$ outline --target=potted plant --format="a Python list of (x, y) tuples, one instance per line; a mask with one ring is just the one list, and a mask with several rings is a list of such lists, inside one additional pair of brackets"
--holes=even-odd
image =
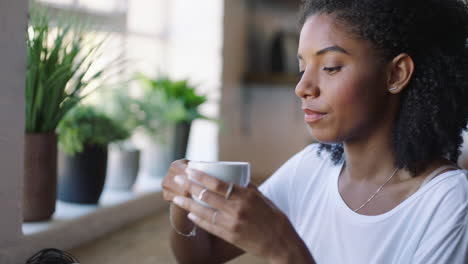
[(57, 175), (57, 138), (55, 131), (57, 125), (67, 112), (86, 96), (83, 92), (89, 84), (101, 78), (108, 67), (91, 73), (89, 70), (97, 57), (96, 53), (103, 43), (85, 43), (84, 32), (69, 22), (63, 21), (52, 27), (46, 9), (41, 9), (35, 5), (31, 5), (30, 24), (27, 33), (27, 69), (25, 93), (26, 97), (25, 154), (24, 164), (23, 209), (23, 221), (37, 221), (49, 219), (55, 210)]
[[(129, 138), (127, 138), (120, 141), (110, 143), (108, 149), (108, 158), (105, 188), (121, 191), (130, 191), (135, 183), (139, 168), (140, 152)], [(105, 104), (101, 104), (103, 111), (116, 122), (125, 128), (128, 132), (129, 137), (139, 124), (137, 117), (135, 112), (131, 109), (135, 109), (135, 100), (130, 96), (125, 88), (121, 87), (108, 95), (109, 101)]]
[(59, 183), (58, 198), (63, 201), (76, 203), (93, 204), (97, 203), (102, 192), (105, 180), (107, 160), (107, 147), (110, 142), (118, 141), (129, 137), (129, 133), (123, 127), (111, 119), (103, 113), (90, 106), (79, 105), (70, 111), (59, 124), (57, 129), (59, 137), (59, 145), (63, 155), (61, 155), (62, 162), (59, 163)]
[(141, 115), (140, 122), (144, 132), (140, 134), (140, 141), (141, 153), (139, 178), (152, 177), (160, 178), (164, 176), (170, 164), (173, 160), (180, 159), (185, 157), (188, 140), (192, 121), (199, 118), (208, 119), (199, 112), (199, 106), (206, 102), (206, 96), (197, 94), (194, 87), (186, 80), (173, 80), (166, 76), (153, 79), (140, 73), (138, 79), (142, 89), (142, 97), (136, 102), (140, 113), (145, 113)]
[(140, 151), (130, 140), (125, 140), (109, 144), (108, 151), (108, 158), (105, 188), (121, 191), (131, 191), (136, 181), (139, 169)]

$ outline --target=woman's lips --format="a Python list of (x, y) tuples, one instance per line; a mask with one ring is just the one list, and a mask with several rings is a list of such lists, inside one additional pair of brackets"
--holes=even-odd
[(326, 116), (326, 113), (314, 111), (309, 109), (303, 109), (303, 110), (305, 114), (304, 118), (305, 122), (316, 122), (320, 120), (321, 119)]

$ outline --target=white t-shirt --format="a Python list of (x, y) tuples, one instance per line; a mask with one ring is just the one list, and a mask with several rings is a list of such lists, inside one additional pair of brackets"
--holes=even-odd
[(323, 150), (319, 157), (317, 153), (318, 145), (314, 144), (307, 147), (289, 160), (258, 189), (284, 212), (309, 249), (318, 264), (384, 264), (388, 263), (397, 264), (468, 264), (468, 258), (468, 186), (467, 171), (461, 170), (448, 171), (434, 178), (397, 206), (386, 213), (375, 216), (367, 216), (356, 213), (346, 205), (338, 191), (338, 178), (342, 165), (333, 165), (329, 153)]

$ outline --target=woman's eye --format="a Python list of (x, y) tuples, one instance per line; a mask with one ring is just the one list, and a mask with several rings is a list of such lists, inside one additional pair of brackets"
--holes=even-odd
[(324, 68), (322, 69), (330, 74), (332, 74), (338, 72), (342, 69), (342, 66), (338, 66), (336, 67), (322, 67)]

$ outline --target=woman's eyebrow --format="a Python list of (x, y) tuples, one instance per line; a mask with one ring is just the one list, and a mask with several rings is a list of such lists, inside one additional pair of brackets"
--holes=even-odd
[[(333, 46), (327, 47), (316, 52), (316, 56), (320, 56), (326, 53), (331, 52), (336, 52), (343, 53), (349, 55), (351, 54), (348, 52), (343, 48), (339, 46), (335, 45)], [(297, 59), (299, 60), (303, 60), (302, 56), (299, 54), (297, 54)]]
[(335, 45), (323, 49), (316, 52), (316, 55), (319, 56), (324, 54), (328, 52), (338, 52), (343, 53), (349, 55), (351, 55), (345, 49), (339, 46)]

